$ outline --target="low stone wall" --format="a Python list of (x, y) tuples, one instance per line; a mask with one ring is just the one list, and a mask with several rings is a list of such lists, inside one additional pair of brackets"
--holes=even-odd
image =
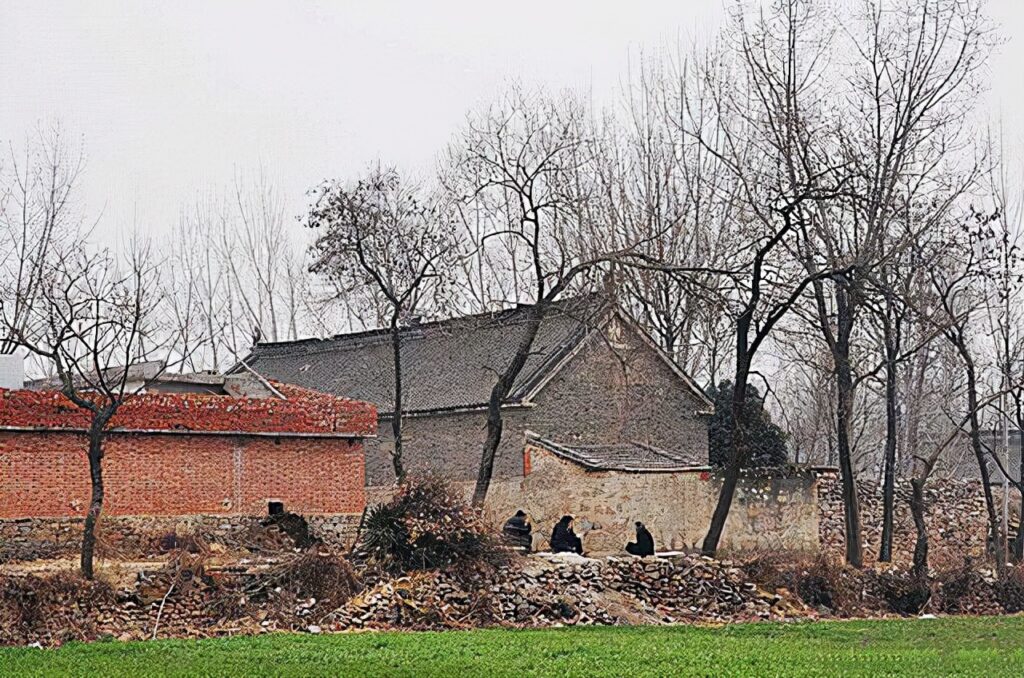
[[(929, 559), (934, 567), (961, 565), (964, 558), (985, 559), (988, 530), (988, 521), (982, 485), (979, 480), (935, 479), (925, 485), (926, 521), (929, 537)], [(839, 478), (834, 476), (821, 482), (821, 501), (820, 538), (824, 551), (838, 558), (843, 558), (845, 543), (844, 513)], [(859, 479), (857, 485), (862, 527), (864, 555), (866, 562), (875, 562), (880, 547), (883, 509), (882, 486), (875, 480)], [(911, 563), (916, 537), (916, 532), (909, 507), (911, 491), (909, 481), (902, 479), (897, 482), (895, 504), (893, 557), (897, 564)], [(1011, 489), (1009, 508), (1011, 526), (1016, 526), (1020, 515), (1020, 494)], [(994, 487), (997, 508), (1002, 506), (1001, 487)], [(1015, 534), (1015, 529), (1011, 527), (1011, 539)]]
[[(588, 471), (543, 449), (531, 450), (531, 473), (519, 479), (492, 481), (486, 505), (487, 518), (497, 528), (518, 509), (526, 510), (534, 526), (534, 548), (546, 551), (551, 530), (562, 515), (573, 514), (586, 551), (596, 555), (622, 553), (627, 542), (635, 538), (634, 522), (640, 520), (652, 532), (658, 551), (697, 550), (708, 529), (721, 486), (721, 478), (716, 473), (702, 470), (662, 473), (631, 473), (611, 471)], [(720, 546), (731, 551), (773, 550), (815, 552), (819, 545), (818, 474), (808, 471), (749, 472), (740, 480)], [(393, 493), (394, 487), (367, 487), (367, 504), (382, 503)], [(468, 498), (472, 495), (473, 483), (458, 483)]]
[[(145, 557), (158, 553), (169, 536), (201, 533), (207, 540), (228, 544), (237, 543), (245, 534), (265, 520), (265, 516), (227, 515), (197, 515), (193, 516), (103, 516), (99, 528), (101, 554), (125, 558)], [(0, 520), (0, 562), (24, 561), (75, 556), (80, 548), (84, 518), (33, 518)], [(332, 545), (348, 547), (354, 539), (360, 518), (359, 514), (322, 514), (305, 516), (313, 535)]]

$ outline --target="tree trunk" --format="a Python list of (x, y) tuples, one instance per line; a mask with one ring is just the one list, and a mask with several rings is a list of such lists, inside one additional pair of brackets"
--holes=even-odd
[(404, 482), (406, 474), (403, 459), (403, 443), (402, 436), (403, 414), (403, 386), (401, 356), (401, 332), (396, 316), (391, 322), (391, 338), (393, 353), (394, 383), (394, 405), (392, 417), (392, 430), (394, 445), (392, 456), (393, 469), (398, 483)]
[(925, 520), (925, 506), (924, 491), (925, 477), (911, 479), (912, 494), (910, 500), (910, 506), (917, 536), (913, 556), (913, 572), (916, 577), (922, 578), (926, 576), (928, 571), (928, 541), (927, 528)]
[(708, 531), (702, 545), (702, 554), (709, 557), (715, 557), (738, 482), (740, 473), (747, 460), (743, 419), (749, 373), (749, 364), (744, 353), (742, 358), (738, 357), (731, 405), (733, 424), (731, 443), (730, 459), (725, 471), (723, 483)]
[(891, 322), (891, 318), (887, 317), (884, 322), (885, 344), (885, 362), (886, 436), (883, 476), (883, 515), (879, 562), (892, 562), (892, 551), (895, 498), (895, 476), (897, 441), (897, 362), (898, 354), (897, 337)]
[(753, 317), (753, 309), (757, 299), (755, 287), (755, 295), (745, 311), (737, 320), (736, 333), (736, 365), (733, 384), (733, 393), (731, 406), (733, 422), (730, 457), (723, 479), (723, 483), (708, 531), (702, 544), (702, 554), (709, 557), (715, 557), (738, 482), (741, 469), (746, 463), (746, 447), (744, 443), (745, 432), (742, 425), (751, 361), (749, 349), (749, 332)]
[(851, 293), (840, 288), (837, 292), (837, 331), (833, 354), (835, 364), (837, 396), (837, 443), (844, 509), (845, 526), (846, 562), (859, 569), (863, 564), (859, 508), (853, 467), (850, 436), (854, 398), (854, 386), (850, 361), (850, 342), (853, 326), (853, 303), (850, 299)]
[(104, 490), (102, 472), (103, 442), (103, 433), (102, 426), (98, 427), (94, 424), (90, 429), (88, 455), (91, 484), (91, 500), (85, 519), (80, 564), (83, 577), (90, 580), (94, 578), (94, 559), (96, 539), (96, 527), (101, 514), (104, 496)]
[(503, 426), (501, 407), (509, 393), (530, 354), (548, 303), (542, 300), (530, 307), (525, 314), (525, 328), (512, 360), (493, 386), (488, 403), (487, 432), (472, 501), (473, 506), (481, 508), (484, 504), (492, 477), (495, 457), (502, 438)]
[(970, 427), (969, 432), (971, 443), (979, 468), (979, 472), (983, 487), (989, 521), (989, 530), (995, 558), (1000, 572), (1005, 562), (1005, 546), (1002, 542), (1000, 524), (996, 509), (992, 490), (991, 479), (981, 439), (980, 424), (978, 413), (977, 383), (975, 369), (973, 360), (962, 337), (958, 341), (954, 342), (965, 364), (966, 371), (969, 420)]

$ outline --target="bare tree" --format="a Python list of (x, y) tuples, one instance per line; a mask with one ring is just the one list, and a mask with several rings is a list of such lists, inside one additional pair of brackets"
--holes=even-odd
[(520, 334), (509, 363), (499, 368), (488, 401), (487, 431), (472, 503), (480, 507), (486, 498), (503, 429), (501, 409), (532, 350), (540, 326), (551, 305), (564, 293), (592, 288), (600, 267), (630, 261), (637, 265), (659, 266), (628, 238), (617, 239), (606, 232), (610, 228), (597, 217), (599, 206), (594, 168), (597, 136), (585, 106), (568, 94), (557, 100), (513, 86), (499, 104), (470, 117), (465, 131), (449, 149), (441, 180), (446, 190), (466, 207), (461, 212), (483, 222), (475, 227), (480, 234), (478, 256), (489, 256), (489, 248), (498, 247), (505, 253), (506, 269), (516, 301), (531, 302), (523, 311)]
[[(748, 384), (757, 353), (778, 323), (794, 308), (808, 286), (839, 272), (832, 269), (804, 272), (792, 254), (806, 251), (806, 223), (815, 202), (833, 199), (842, 188), (842, 176), (828, 163), (807, 160), (802, 142), (808, 112), (803, 109), (807, 90), (815, 80), (821, 44), (802, 33), (816, 19), (801, 2), (783, 2), (748, 26), (742, 14), (733, 19), (735, 68), (727, 67), (734, 61), (722, 57), (706, 69), (707, 89), (716, 105), (714, 123), (705, 130), (695, 126), (689, 131), (734, 176), (739, 185), (743, 234), (748, 246), (739, 253), (731, 275), (733, 283), (728, 305), (735, 319), (735, 365), (732, 396), (733, 422), (742, 422)], [(724, 474), (722, 487), (702, 549), (707, 556), (716, 554), (741, 471), (749, 453), (741, 424), (732, 434), (732, 449)], [(780, 167), (800, 169), (796, 171), (780, 171)]]
[(20, 152), (10, 143), (7, 163), (0, 163), (0, 299), (5, 300), (10, 327), (0, 338), (0, 354), (13, 352), (17, 346), (16, 334), (31, 332), (29, 323), (37, 319), (32, 311), (42, 291), (47, 261), (56, 248), (71, 246), (69, 241), (82, 239), (74, 202), (74, 194), (85, 164), (84, 154), (70, 144), (62, 127), (57, 125), (47, 128), (41, 127), (26, 141), (24, 149)]
[(87, 437), (91, 497), (85, 520), (81, 554), (82, 576), (92, 579), (97, 524), (103, 508), (104, 490), (102, 463), (106, 438), (113, 418), (124, 403), (136, 395), (140, 387), (129, 388), (133, 365), (164, 355), (169, 339), (156, 322), (161, 300), (147, 249), (136, 249), (124, 268), (108, 253), (54, 252), (44, 264), (27, 324), (7, 303), (1, 309), (4, 328), (10, 333), (16, 345), (49, 362), (57, 375), (63, 396), (88, 415)]
[(340, 298), (351, 301), (353, 297), (360, 298), (389, 330), (392, 347), (394, 379), (394, 395), (391, 421), (394, 443), (392, 462), (397, 480), (402, 483), (406, 474), (402, 453), (403, 387), (402, 354), (403, 329), (414, 323), (417, 315), (425, 310), (437, 311), (447, 293), (452, 279), (451, 270), (459, 256), (454, 225), (434, 202), (420, 197), (418, 189), (403, 182), (395, 170), (377, 167), (349, 188), (330, 181), (318, 188), (306, 223), (320, 232), (311, 249), (313, 258), (311, 270), (327, 278)]

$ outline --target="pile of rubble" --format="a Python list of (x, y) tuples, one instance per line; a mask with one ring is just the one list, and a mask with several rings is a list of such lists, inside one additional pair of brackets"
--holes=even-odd
[(742, 571), (728, 563), (682, 554), (647, 559), (623, 558), (588, 559), (570, 554), (542, 554), (518, 559), (499, 570), (457, 578), (442, 572), (433, 572), (382, 582), (357, 596), (331, 616), (332, 628), (383, 628), (402, 627), (422, 629), (478, 627), (483, 625), (528, 626), (748, 621), (813, 615), (812, 611), (782, 592), (768, 592), (745, 580)]
[[(967, 481), (934, 479), (927, 484), (925, 490), (930, 557), (932, 564), (960, 565), (965, 557), (984, 558), (988, 521), (980, 481)], [(844, 516), (840, 482), (836, 478), (820, 484), (820, 508), (819, 535), (824, 552), (841, 556), (844, 549)], [(871, 560), (877, 557), (881, 536), (883, 500), (881, 486), (877, 481), (859, 480), (858, 495), (861, 514), (865, 558)], [(916, 534), (909, 508), (910, 488), (908, 481), (898, 481), (895, 503), (894, 562), (908, 564), (912, 557)], [(1019, 507), (1019, 502), (1015, 501), (1010, 503)]]
[(815, 615), (812, 611), (784, 592), (765, 591), (745, 580), (742, 571), (727, 563), (686, 555), (643, 559), (590, 559), (572, 555), (516, 557), (500, 568), (481, 568), (456, 575), (445, 571), (428, 571), (363, 583), (343, 558), (315, 549), (280, 560), (264, 559), (228, 567), (211, 565), (206, 554), (179, 554), (162, 569), (140, 573), (134, 585), (117, 590), (68, 577), (56, 590), (44, 579), (32, 577), (0, 577), (0, 645), (38, 643), (46, 645), (108, 637), (126, 641), (156, 637), (204, 637), (285, 630), (313, 632), (359, 629), (456, 629), (492, 626), (519, 627), (745, 621)]

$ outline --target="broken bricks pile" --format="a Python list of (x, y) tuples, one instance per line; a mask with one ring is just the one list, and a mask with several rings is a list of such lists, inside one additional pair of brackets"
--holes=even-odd
[(728, 563), (687, 555), (643, 559), (610, 557), (598, 560), (575, 556), (538, 554), (524, 559), (519, 557), (503, 569), (456, 578), (443, 572), (432, 572), (384, 581), (357, 596), (330, 616), (331, 628), (396, 628), (439, 629), (478, 627), (482, 625), (527, 626), (640, 624), (743, 621), (813, 615), (811, 610), (785, 596), (763, 590), (745, 579), (742, 571)]
[[(206, 637), (285, 630), (313, 632), (359, 629), (451, 629), (496, 626), (514, 627), (740, 621), (813, 615), (812, 611), (785, 596), (761, 590), (730, 564), (692, 556), (643, 559), (608, 558), (599, 560), (568, 556), (516, 557), (503, 567), (455, 575), (441, 571), (416, 572), (408, 576), (382, 579), (353, 596), (358, 583), (346, 575), (347, 562), (335, 555), (313, 551), (283, 562), (224, 568), (204, 566), (202, 555), (184, 554), (163, 570), (142, 573), (132, 588), (102, 590), (104, 595), (74, 595), (75, 583), (83, 589), (99, 586), (68, 577), (56, 597), (38, 577), (0, 577), (7, 601), (0, 601), (0, 644), (60, 644), (69, 640), (93, 640), (106, 637), (123, 640), (157, 637)], [(312, 584), (298, 585), (294, 577), (299, 559), (306, 559), (306, 569), (317, 577)], [(326, 578), (336, 581), (329, 587), (318, 584)], [(309, 585), (322, 587), (311, 595)], [(26, 607), (25, 600), (39, 602)]]

